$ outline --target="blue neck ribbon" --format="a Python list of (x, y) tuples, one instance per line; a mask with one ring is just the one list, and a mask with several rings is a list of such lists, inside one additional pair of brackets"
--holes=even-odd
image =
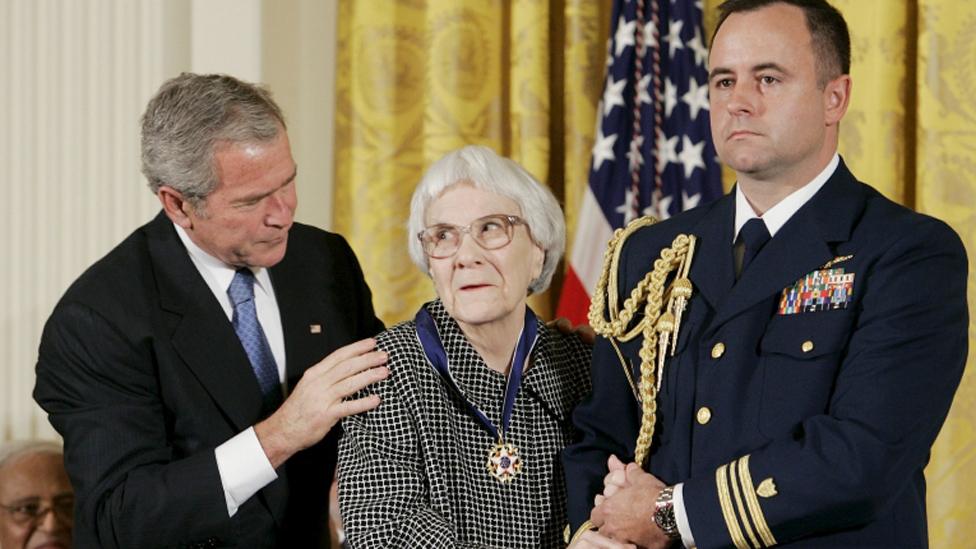
[(522, 381), (524, 369), (528, 358), (538, 339), (536, 314), (526, 305), (524, 323), (517, 342), (507, 380), (501, 419), (501, 428), (496, 427), (478, 407), (465, 396), (452, 376), (446, 354), (434, 320), (425, 307), (421, 307), (415, 318), (416, 333), (429, 363), (445, 382), (467, 405), (472, 414), (494, 438), (500, 441), (504, 441), (504, 434), (508, 429), (516, 396)]

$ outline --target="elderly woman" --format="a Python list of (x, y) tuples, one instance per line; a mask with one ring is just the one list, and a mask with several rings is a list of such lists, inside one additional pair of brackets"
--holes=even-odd
[(541, 322), (526, 304), (527, 296), (546, 289), (564, 249), (565, 227), (561, 210), (551, 193), (518, 165), (483, 147), (469, 146), (449, 154), (431, 166), (413, 195), (409, 225), (411, 259), (431, 277), (438, 298), (422, 306), (413, 320), (396, 325), (376, 338), (378, 348), (388, 353), (390, 376), (370, 389), (382, 399), (377, 410), (344, 419), (339, 461), (339, 501), (346, 534), (352, 547), (561, 547), (565, 523), (565, 493), (559, 453), (574, 437), (570, 411), (589, 391), (588, 364), (591, 350), (574, 335), (556, 332)]

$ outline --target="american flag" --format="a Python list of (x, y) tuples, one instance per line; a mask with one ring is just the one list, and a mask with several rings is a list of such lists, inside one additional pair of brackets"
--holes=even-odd
[(716, 161), (709, 126), (707, 86), (707, 52), (702, 22), (702, 0), (615, 0), (603, 96), (598, 105), (596, 130), (588, 186), (581, 207), (571, 256), (557, 312), (577, 324), (585, 322), (589, 299), (599, 277), (604, 250), (613, 230), (644, 214), (662, 219), (718, 198), (722, 193), (720, 168)]

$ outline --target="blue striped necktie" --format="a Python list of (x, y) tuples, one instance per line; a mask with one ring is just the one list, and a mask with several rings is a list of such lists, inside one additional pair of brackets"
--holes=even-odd
[(263, 412), (268, 413), (273, 412), (282, 401), (282, 394), (277, 366), (268, 341), (257, 317), (254, 296), (254, 276), (250, 269), (242, 268), (237, 271), (227, 291), (233, 305), (232, 325), (247, 355), (259, 384), (263, 397)]

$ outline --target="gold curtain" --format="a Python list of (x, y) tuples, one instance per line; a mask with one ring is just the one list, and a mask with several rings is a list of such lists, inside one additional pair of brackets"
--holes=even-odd
[[(405, 226), (411, 194), (425, 167), (448, 151), (470, 143), (486, 144), (519, 162), (554, 191), (565, 206), (569, 236), (573, 235), (579, 202), (586, 181), (596, 115), (595, 109), (602, 87), (606, 37), (609, 28), (610, 0), (410, 1), (339, 0), (337, 76), (335, 225), (350, 241), (363, 265), (380, 316), (389, 324), (411, 317), (419, 305), (434, 295), (428, 280), (407, 258)], [(971, 254), (976, 254), (976, 98), (976, 13), (967, 2), (940, 0), (832, 0), (849, 21), (853, 40), (853, 103), (842, 125), (841, 152), (856, 175), (895, 200), (946, 221), (961, 235)], [(967, 372), (927, 469), (931, 547), (965, 547), (976, 534), (976, 382)], [(549, 294), (535, 299), (532, 306), (545, 318), (551, 314), (558, 291), (558, 278)], [(706, 28), (714, 28), (716, 0), (705, 0)], [(976, 282), (971, 261), (970, 288)], [(976, 353), (971, 331), (971, 356)]]
[[(389, 324), (412, 317), (420, 305), (434, 296), (429, 279), (408, 260), (405, 225), (409, 212), (409, 199), (426, 166), (449, 151), (467, 144), (484, 144), (520, 163), (541, 181), (546, 182), (565, 206), (572, 223), (583, 186), (586, 182), (597, 100), (600, 95), (611, 4), (609, 0), (422, 1), (344, 0), (339, 2), (337, 75), (335, 229), (348, 238), (363, 265), (379, 316)], [(530, 300), (535, 311), (543, 317), (550, 318), (558, 291), (551, 291)]]

